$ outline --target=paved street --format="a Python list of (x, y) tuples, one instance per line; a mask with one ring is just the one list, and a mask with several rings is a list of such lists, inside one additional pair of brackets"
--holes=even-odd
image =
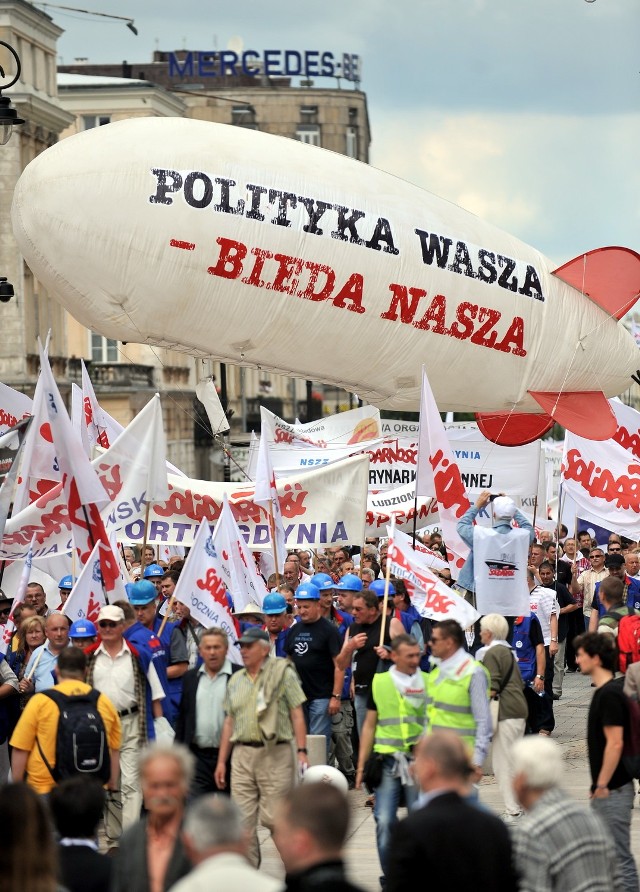
[[(587, 711), (593, 690), (588, 679), (577, 673), (566, 675), (562, 700), (555, 703), (556, 727), (553, 737), (562, 747), (566, 762), (565, 789), (574, 799), (587, 800), (589, 785), (585, 738)], [(353, 820), (347, 851), (348, 862), (351, 879), (365, 889), (374, 892), (379, 889), (379, 868), (375, 840), (375, 825), (371, 809), (364, 807), (365, 794), (354, 791), (349, 794), (353, 808)], [(267, 834), (262, 832), (263, 870), (274, 876), (282, 876), (282, 865), (273, 845)], [(493, 775), (487, 775), (480, 784), (482, 800), (499, 814), (504, 810)], [(632, 846), (636, 859), (640, 862), (640, 809), (635, 809), (632, 828)]]

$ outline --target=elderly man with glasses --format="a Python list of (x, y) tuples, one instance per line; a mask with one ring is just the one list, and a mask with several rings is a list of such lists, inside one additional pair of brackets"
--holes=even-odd
[(252, 626), (238, 640), (245, 667), (229, 678), (224, 701), (225, 718), (220, 741), (218, 760), (214, 776), (217, 787), (222, 790), (226, 788), (226, 764), (231, 751), (231, 785), (234, 799), (242, 813), (249, 843), (248, 858), (253, 867), (259, 867), (261, 859), (257, 834), (258, 821), (271, 832), (273, 825), (275, 804), (295, 783), (295, 763), (291, 746), (295, 740), (299, 772), (307, 768), (306, 727), (302, 706), (306, 699), (294, 667), (285, 659), (270, 656), (271, 646), (269, 632)]
[(605, 554), (602, 548), (597, 547), (589, 550), (590, 569), (580, 572), (576, 563), (573, 568), (570, 590), (577, 604), (582, 607), (585, 629), (589, 629), (589, 624), (595, 592), (596, 584), (609, 575), (609, 571), (605, 566)]

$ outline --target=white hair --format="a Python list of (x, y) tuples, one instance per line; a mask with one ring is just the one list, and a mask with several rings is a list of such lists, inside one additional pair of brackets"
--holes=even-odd
[(174, 760), (182, 774), (185, 785), (189, 787), (193, 777), (195, 769), (195, 757), (185, 745), (177, 743), (168, 744), (153, 742), (143, 748), (139, 758), (139, 770), (142, 775), (147, 765), (157, 758), (169, 758)]
[(212, 849), (224, 846), (235, 846), (244, 841), (244, 827), (240, 810), (233, 800), (227, 796), (219, 794), (209, 794), (199, 798), (187, 809), (184, 824), (184, 831), (194, 849), (200, 854), (204, 853)]
[(533, 790), (545, 790), (559, 786), (563, 772), (563, 764), (561, 748), (555, 741), (542, 736), (530, 735), (516, 742), (512, 749), (512, 768), (514, 776), (522, 773), (526, 785)]
[(481, 631), (489, 631), (492, 635), (493, 639), (498, 640), (506, 640), (508, 633), (508, 622), (502, 615), (495, 613), (491, 613), (482, 617), (480, 621), (480, 627)]

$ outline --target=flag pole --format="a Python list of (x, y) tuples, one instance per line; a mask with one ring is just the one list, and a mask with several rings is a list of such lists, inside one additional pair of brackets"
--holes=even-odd
[(276, 579), (276, 588), (280, 588), (280, 575), (278, 567), (278, 557), (276, 544), (275, 523), (272, 504), (270, 501), (269, 506), (269, 524), (272, 548), (272, 552), (274, 560), (274, 564)]
[(147, 544), (148, 533), (149, 517), (151, 505), (151, 501), (147, 501), (145, 509), (145, 515), (143, 537), (143, 541), (141, 557), (141, 576), (143, 579), (145, 566), (145, 552)]
[(165, 629), (169, 616), (173, 608), (175, 601), (175, 597), (172, 593), (167, 604), (167, 609), (163, 618), (157, 634), (159, 640)]
[[(390, 568), (391, 562), (389, 558), (389, 548), (387, 554), (387, 563), (385, 577), (385, 584), (382, 609), (382, 621), (381, 625), (379, 646), (382, 646), (384, 642), (385, 629), (390, 579)], [(391, 529), (390, 536), (388, 541), (393, 544), (395, 529), (395, 514), (392, 514), (391, 519)]]

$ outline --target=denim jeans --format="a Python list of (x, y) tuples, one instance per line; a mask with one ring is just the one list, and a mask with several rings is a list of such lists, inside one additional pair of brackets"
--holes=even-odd
[[(396, 762), (392, 754), (384, 755), (382, 781), (375, 791), (374, 817), (376, 822), (376, 835), (379, 858), (383, 875), (387, 872), (387, 853), (393, 828), (397, 822), (397, 812), (399, 805), (402, 788), (401, 780), (391, 776)], [(404, 785), (405, 802), (410, 811), (415, 805), (419, 792), (418, 786), (413, 785)]]
[(600, 817), (606, 828), (610, 832), (616, 851), (618, 865), (626, 892), (638, 892), (638, 875), (635, 861), (630, 848), (631, 811), (633, 807), (634, 797), (634, 784), (631, 782), (611, 791), (608, 797), (601, 799), (595, 798), (591, 800), (592, 807)]
[(367, 705), (369, 697), (369, 691), (368, 688), (365, 692), (355, 693), (354, 706), (356, 714), (356, 721), (359, 739), (362, 734), (362, 728), (366, 717), (367, 709)]
[(324, 735), (326, 740), (326, 757), (327, 763), (329, 758), (329, 749), (331, 740), (332, 726), (332, 717), (329, 715), (328, 710), (330, 699), (316, 699), (308, 701), (303, 705), (309, 735)]

